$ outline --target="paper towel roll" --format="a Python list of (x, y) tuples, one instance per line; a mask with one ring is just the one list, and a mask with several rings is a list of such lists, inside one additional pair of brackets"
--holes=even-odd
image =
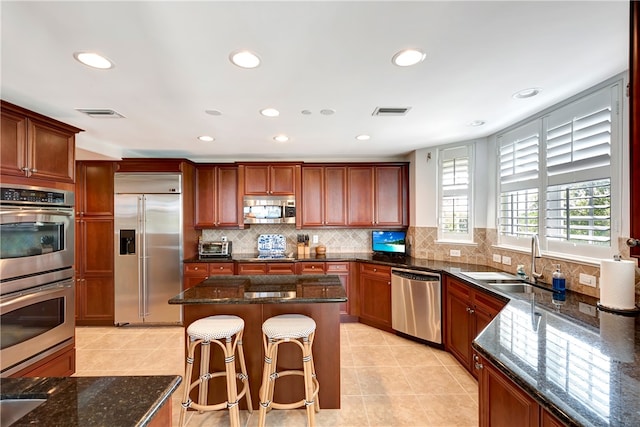
[(605, 307), (621, 310), (630, 310), (635, 309), (635, 261), (622, 260), (618, 261), (614, 260), (601, 260), (600, 265), (600, 304)]

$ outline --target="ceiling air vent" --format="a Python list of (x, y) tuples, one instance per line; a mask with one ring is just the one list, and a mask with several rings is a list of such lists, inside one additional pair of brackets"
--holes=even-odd
[(372, 114), (374, 116), (403, 116), (407, 114), (411, 107), (377, 107)]
[(85, 114), (93, 118), (124, 118), (123, 115), (111, 109), (88, 109), (78, 108), (76, 110)]

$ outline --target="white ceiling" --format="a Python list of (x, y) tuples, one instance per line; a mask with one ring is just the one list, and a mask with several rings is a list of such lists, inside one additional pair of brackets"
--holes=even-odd
[[(83, 157), (184, 157), (195, 161), (388, 159), (401, 157), (416, 149), (484, 137), (628, 69), (628, 1), (511, 2), (359, 1), (102, 2), (88, 1), (56, 2), (1, 1), (1, 98), (86, 130), (76, 138)], [(74, 51), (98, 51), (116, 62), (112, 70), (93, 70), (73, 60)], [(424, 49), (427, 59), (417, 66), (401, 68), (391, 64), (391, 56), (407, 46)], [(262, 66), (251, 70), (237, 68), (227, 59), (231, 51), (248, 48), (260, 55)], [(111, 108), (124, 115), (125, 119), (94, 119), (77, 112), (75, 108)], [(404, 117), (372, 117), (375, 107), (412, 107)], [(512, 93), (530, 87), (542, 87), (541, 95), (525, 100), (512, 99)], [(276, 118), (261, 117), (260, 108), (275, 107), (282, 113)], [(272, 138), (281, 132), (291, 137), (288, 143), (276, 143)], [(197, 141), (199, 134), (216, 137), (212, 144)], [(364, 132), (372, 136), (368, 142), (356, 141), (355, 136)], [(473, 119), (487, 122), (481, 128), (468, 126)], [(204, 113), (212, 108), (223, 112), (219, 117)], [(333, 116), (320, 115), (321, 109), (335, 109)]]

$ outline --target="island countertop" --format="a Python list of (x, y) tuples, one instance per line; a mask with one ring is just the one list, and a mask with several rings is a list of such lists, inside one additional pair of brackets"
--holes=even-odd
[(194, 287), (187, 289), (169, 300), (169, 304), (298, 304), (321, 303), (339, 303), (347, 301), (346, 293), (337, 275), (292, 275), (222, 276), (210, 277)]
[(2, 399), (47, 399), (44, 403), (36, 408), (12, 425), (16, 427), (37, 425), (46, 426), (84, 427), (115, 426), (133, 426), (140, 427), (147, 426), (165, 405), (171, 405), (171, 396), (183, 379), (179, 376), (112, 376), (110, 377), (72, 377), (24, 378), (3, 378), (0, 382)]

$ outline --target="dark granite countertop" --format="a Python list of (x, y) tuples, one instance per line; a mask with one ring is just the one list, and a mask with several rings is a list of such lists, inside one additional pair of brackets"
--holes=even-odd
[(112, 376), (114, 377), (22, 378), (4, 378), (0, 380), (0, 399), (27, 398), (45, 398), (45, 402), (12, 425), (16, 427), (38, 425), (50, 427), (58, 426), (71, 427), (100, 427), (104, 426), (115, 427), (145, 427), (165, 403), (171, 404), (171, 396), (181, 382), (181, 376)]
[[(597, 298), (567, 291), (561, 305), (554, 301), (553, 292), (547, 284), (529, 288), (527, 292), (506, 292), (464, 275), (465, 271), (496, 272), (502, 271), (488, 266), (409, 258), (387, 257), (369, 253), (329, 253), (323, 256), (298, 258), (284, 260), (290, 262), (319, 261), (357, 261), (432, 272), (455, 277), (508, 303), (503, 310), (473, 342), (474, 349), (535, 398), (538, 403), (568, 425), (583, 426), (640, 426), (640, 315), (630, 316), (608, 313), (597, 308)], [(254, 254), (235, 254), (233, 261), (253, 261)], [(194, 258), (191, 262), (203, 262)]]
[(212, 276), (194, 287), (188, 289), (169, 300), (169, 304), (271, 304), (294, 303), (339, 303), (347, 301), (346, 294), (338, 276), (334, 275), (266, 275), (244, 276)]

